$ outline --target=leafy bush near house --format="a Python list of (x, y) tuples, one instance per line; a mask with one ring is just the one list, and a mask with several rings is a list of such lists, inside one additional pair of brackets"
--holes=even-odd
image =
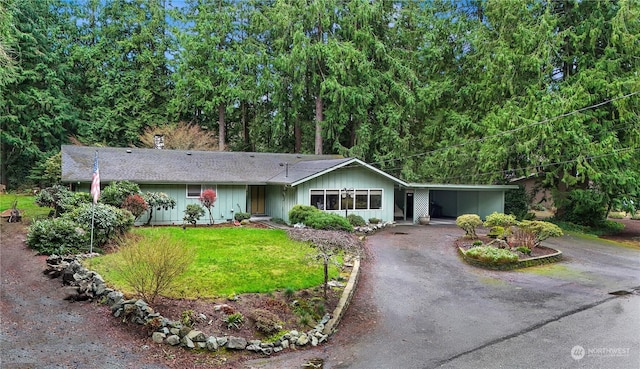
[(377, 224), (381, 223), (381, 219), (377, 218), (369, 218), (368, 220), (370, 224)]
[(343, 217), (336, 214), (328, 213), (317, 211), (317, 212), (308, 217), (304, 223), (307, 226), (311, 228), (325, 230), (341, 230), (351, 232), (353, 231), (353, 227), (346, 218)]
[(126, 180), (124, 181), (116, 181), (112, 182), (108, 185), (101, 191), (100, 198), (100, 202), (104, 204), (110, 205), (115, 207), (120, 208), (128, 197), (132, 195), (139, 194), (140, 190), (138, 184)]
[(61, 210), (59, 214), (65, 213), (71, 211), (79, 206), (83, 204), (91, 204), (93, 200), (90, 193), (86, 192), (76, 192), (69, 196), (65, 197), (59, 202), (59, 206)]
[(184, 211), (185, 214), (183, 218), (184, 221), (191, 224), (195, 226), (197, 222), (201, 217), (205, 215), (205, 211), (203, 207), (197, 204), (191, 204), (187, 205)]
[(96, 245), (105, 245), (111, 238), (125, 234), (133, 225), (134, 221), (133, 215), (127, 210), (118, 208), (108, 205), (97, 203), (94, 208), (94, 204), (83, 204), (71, 211), (64, 214), (63, 217), (72, 221), (80, 225), (90, 232), (93, 217), (94, 233), (94, 241)]
[(143, 214), (147, 211), (148, 207), (147, 203), (142, 196), (136, 193), (128, 196), (122, 203), (121, 208), (130, 211), (134, 217), (134, 219), (137, 219)]
[(480, 219), (479, 215), (475, 214), (464, 214), (457, 217), (456, 221), (456, 225), (463, 229), (467, 235), (473, 238), (477, 238), (477, 235), (475, 229), (483, 224), (481, 219)]
[(167, 210), (175, 208), (176, 204), (176, 199), (171, 198), (168, 194), (161, 192), (146, 192), (143, 197), (148, 205), (149, 217), (146, 224), (149, 225), (151, 222), (153, 215), (153, 209), (159, 210)]
[(505, 201), (504, 212), (507, 214), (512, 214), (519, 220), (525, 219), (527, 215), (530, 202), (531, 202), (531, 197), (523, 186), (519, 186), (519, 188), (506, 191), (505, 194)]
[(36, 204), (41, 207), (50, 207), (54, 209), (54, 216), (61, 214), (66, 210), (61, 207), (61, 204), (67, 199), (73, 196), (73, 193), (65, 187), (61, 185), (53, 185), (53, 186), (45, 188), (38, 192), (35, 198)]
[(311, 206), (303, 205), (294, 205), (288, 214), (290, 223), (293, 224), (302, 223), (306, 224), (309, 217), (316, 214), (320, 214), (322, 212), (315, 207)]
[(518, 255), (506, 249), (500, 249), (495, 247), (489, 246), (481, 246), (479, 247), (475, 247), (470, 249), (465, 252), (465, 255), (471, 258), (485, 263), (496, 264), (502, 264), (514, 262), (518, 261)]
[(366, 225), (366, 223), (364, 219), (360, 216), (356, 214), (349, 214), (347, 217), (347, 219), (352, 226), (357, 227)]
[(512, 214), (507, 215), (507, 214), (495, 212), (486, 217), (484, 224), (485, 227), (493, 227), (497, 226), (505, 228), (512, 226), (517, 224), (516, 216)]
[(244, 220), (250, 219), (251, 218), (251, 214), (250, 213), (242, 212), (238, 212), (234, 214), (235, 221), (236, 220), (240, 222), (241, 222)]
[(491, 227), (487, 235), (488, 237), (495, 238), (503, 239), (510, 233), (509, 228), (505, 229), (504, 227), (498, 226), (493, 226), (495, 227)]
[(582, 225), (599, 228), (606, 219), (607, 211), (607, 200), (603, 193), (593, 190), (585, 190), (577, 189), (569, 192), (566, 197), (554, 195), (559, 210), (556, 214), (557, 220), (569, 222), (580, 225)]
[(34, 222), (28, 229), (26, 242), (29, 247), (35, 250), (40, 254), (48, 255), (55, 254), (63, 255), (84, 252), (88, 249), (90, 234), (83, 227), (69, 219), (63, 218), (54, 218)]

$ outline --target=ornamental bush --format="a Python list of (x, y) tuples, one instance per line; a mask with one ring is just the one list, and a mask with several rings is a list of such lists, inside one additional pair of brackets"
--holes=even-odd
[(148, 207), (146, 202), (143, 197), (136, 193), (128, 196), (121, 205), (121, 208), (130, 211), (136, 220), (143, 214), (147, 211)]
[(315, 207), (311, 206), (303, 205), (294, 205), (289, 212), (289, 222), (292, 224), (302, 223), (305, 224), (307, 223), (307, 219), (312, 215), (321, 213), (321, 211)]
[(61, 185), (54, 185), (50, 187), (45, 188), (39, 191), (35, 198), (35, 202), (38, 206), (43, 207), (50, 207), (54, 209), (54, 217), (64, 212), (64, 209), (60, 206), (67, 199), (73, 196), (73, 193), (65, 187)]
[(83, 204), (91, 204), (93, 200), (91, 194), (87, 192), (75, 192), (71, 196), (67, 196), (60, 200), (59, 204), (60, 210), (60, 214), (68, 212), (73, 210), (79, 206)]
[(120, 208), (128, 197), (132, 195), (139, 194), (140, 190), (138, 184), (126, 180), (124, 181), (116, 181), (112, 182), (108, 185), (101, 191), (100, 198), (100, 202), (109, 205)]
[(336, 214), (328, 213), (317, 211), (307, 218), (304, 224), (311, 228), (325, 230), (341, 230), (351, 232), (353, 231), (353, 227), (346, 218), (343, 217)]
[(508, 215), (503, 213), (494, 212), (486, 217), (484, 224), (485, 227), (495, 227), (497, 226), (505, 228), (512, 226), (517, 224), (516, 216), (511, 214)]
[(83, 227), (69, 219), (63, 218), (54, 218), (34, 222), (28, 229), (26, 242), (29, 247), (35, 250), (40, 254), (48, 255), (55, 254), (62, 255), (82, 253), (88, 250), (90, 234)]
[(235, 220), (239, 221), (240, 222), (251, 218), (251, 214), (250, 213), (242, 212), (236, 212), (234, 216)]
[(347, 217), (347, 219), (352, 226), (357, 227), (363, 226), (367, 224), (366, 223), (364, 219), (360, 216), (356, 214), (349, 214)]
[(185, 215), (183, 218), (184, 221), (191, 224), (195, 226), (197, 222), (201, 217), (205, 215), (205, 212), (203, 207), (197, 204), (189, 204), (184, 211)]
[(72, 221), (84, 228), (87, 232), (91, 231), (93, 217), (94, 235), (94, 243), (97, 245), (103, 245), (113, 238), (124, 234), (133, 226), (134, 220), (133, 215), (127, 210), (118, 208), (108, 205), (98, 203), (94, 205), (92, 204), (83, 204), (72, 211), (64, 214), (63, 217)]
[(146, 224), (149, 225), (151, 222), (153, 215), (153, 209), (159, 210), (167, 210), (175, 208), (176, 204), (176, 200), (172, 198), (167, 194), (162, 192), (146, 192), (143, 197), (148, 205), (149, 217)]
[(282, 327), (282, 322), (280, 318), (275, 314), (267, 310), (263, 309), (256, 309), (251, 312), (250, 317), (254, 322), (256, 329), (261, 332), (267, 335), (270, 335), (279, 331)]
[(505, 249), (500, 249), (495, 247), (489, 246), (480, 246), (478, 247), (474, 247), (466, 251), (465, 255), (471, 258), (485, 263), (492, 264), (502, 264), (516, 262), (518, 261), (518, 256), (514, 253), (509, 250)]
[(464, 214), (457, 217), (456, 221), (456, 225), (463, 229), (467, 235), (473, 238), (477, 238), (477, 235), (475, 229), (483, 224), (481, 219), (480, 219), (479, 215), (475, 214)]
[(551, 237), (558, 237), (563, 235), (562, 229), (555, 224), (549, 222), (541, 221), (532, 221), (527, 220), (520, 222), (519, 227), (526, 232), (530, 232), (535, 235), (535, 246), (539, 246), (540, 242)]

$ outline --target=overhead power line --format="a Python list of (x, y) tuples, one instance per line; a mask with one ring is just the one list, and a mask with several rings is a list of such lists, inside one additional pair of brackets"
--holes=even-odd
[[(469, 140), (453, 145), (416, 154), (404, 156), (403, 159), (424, 156), (437, 152), (448, 150), (453, 148), (460, 147), (473, 143), (477, 143), (486, 140), (517, 132), (527, 128), (544, 124), (554, 121), (558, 119), (570, 116), (589, 110), (623, 99), (628, 98), (635, 95), (640, 94), (640, 91), (636, 91), (617, 97), (613, 98), (585, 107), (542, 120), (517, 127), (509, 130), (501, 131), (493, 135), (482, 137), (477, 139)], [(377, 165), (397, 160), (400, 159), (387, 159), (372, 163), (372, 165)]]

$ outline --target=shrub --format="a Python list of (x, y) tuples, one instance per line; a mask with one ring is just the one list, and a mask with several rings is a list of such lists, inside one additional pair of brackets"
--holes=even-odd
[(479, 240), (477, 240), (472, 243), (473, 247), (475, 247), (482, 246), (483, 244), (483, 242)]
[(74, 196), (72, 192), (65, 187), (61, 185), (55, 185), (43, 189), (39, 191), (35, 198), (35, 202), (38, 206), (43, 207), (50, 207), (54, 209), (54, 217), (64, 212), (64, 210), (61, 206), (67, 199)]
[(506, 228), (499, 226), (493, 226), (495, 227), (491, 227), (487, 235), (488, 237), (495, 238), (503, 239), (507, 236), (508, 236), (510, 232), (510, 228)]
[(524, 231), (533, 233), (535, 236), (535, 246), (539, 246), (540, 242), (551, 237), (558, 237), (563, 235), (562, 229), (555, 224), (549, 222), (541, 221), (529, 221), (528, 220), (520, 222), (519, 227)]
[(631, 219), (636, 220), (640, 220), (640, 211), (637, 211), (635, 214), (631, 215)]
[(250, 219), (251, 218), (251, 214), (250, 213), (242, 212), (238, 212), (234, 214), (235, 221), (236, 220), (240, 222), (241, 222), (244, 220)]
[(205, 215), (205, 211), (204, 210), (200, 205), (196, 204), (189, 204), (184, 211), (185, 215), (183, 218), (184, 221), (188, 223), (192, 224), (195, 226), (197, 222), (201, 217)]
[(267, 310), (263, 309), (256, 309), (251, 313), (250, 318), (254, 321), (256, 329), (264, 334), (269, 335), (274, 333), (282, 329), (282, 323), (280, 318), (275, 314)]
[(555, 216), (559, 220), (592, 227), (600, 227), (606, 218), (607, 212), (607, 204), (605, 196), (600, 192), (593, 190), (583, 190), (578, 189), (570, 191), (564, 198), (558, 194), (554, 194), (558, 208)]
[(65, 197), (58, 203), (60, 210), (59, 214), (62, 214), (71, 211), (80, 206), (84, 204), (92, 204), (92, 198), (90, 193), (86, 192), (76, 192), (69, 196)]
[(503, 213), (494, 212), (486, 217), (484, 224), (485, 227), (493, 227), (497, 226), (507, 228), (516, 224), (517, 223), (516, 216), (511, 214), (508, 215)]
[(529, 204), (531, 201), (531, 196), (528, 194), (523, 186), (519, 186), (518, 189), (509, 190), (505, 192), (505, 201), (504, 212), (507, 214), (511, 214), (515, 216), (518, 220), (524, 219), (528, 211)]
[(529, 230), (521, 228), (522, 227), (517, 227), (513, 233), (513, 234), (509, 235), (508, 240), (510, 245), (517, 246), (521, 246), (529, 248), (533, 248), (537, 246), (536, 235), (535, 233)]
[(210, 224), (214, 224), (211, 208), (214, 207), (214, 204), (217, 198), (217, 195), (214, 189), (205, 189), (201, 194), (199, 198), (199, 200), (204, 208), (206, 208), (209, 214)]
[(606, 220), (603, 224), (601, 228), (603, 234), (613, 234), (621, 232), (624, 228), (626, 226), (622, 223), (614, 221), (608, 220)]
[(463, 229), (467, 235), (473, 238), (477, 238), (477, 235), (475, 229), (483, 224), (479, 216), (475, 214), (464, 214), (457, 217), (456, 221), (456, 225)]
[(352, 226), (357, 227), (366, 225), (366, 223), (364, 219), (360, 216), (356, 214), (349, 214), (347, 217), (347, 218), (349, 222)]
[(152, 219), (154, 209), (158, 210), (158, 211), (163, 209), (166, 210), (173, 209), (176, 205), (176, 200), (171, 197), (165, 193), (161, 192), (147, 192), (144, 196), (145, 201), (148, 205), (149, 217), (146, 224), (149, 225)]
[(93, 218), (94, 232), (94, 242), (98, 245), (105, 245), (111, 238), (124, 234), (133, 226), (134, 220), (133, 215), (127, 210), (118, 208), (108, 205), (98, 203), (94, 206), (93, 204), (83, 204), (71, 211), (64, 214), (63, 217), (71, 220), (83, 226), (86, 230), (90, 231)]
[(138, 194), (132, 194), (127, 197), (123, 202), (121, 206), (122, 209), (126, 209), (133, 214), (135, 221), (143, 214), (147, 211), (148, 207), (146, 202), (143, 197)]
[(45, 220), (37, 221), (28, 228), (26, 242), (29, 247), (36, 250), (40, 254), (48, 255), (55, 254), (63, 255), (70, 254), (75, 254), (86, 251), (89, 245), (89, 233), (77, 223), (65, 218), (54, 218)]
[(506, 249), (501, 249), (489, 246), (481, 246), (479, 247), (475, 247), (470, 249), (465, 252), (465, 255), (471, 258), (485, 263), (494, 264), (501, 264), (510, 263), (518, 261), (518, 255)]
[(193, 250), (184, 248), (178, 240), (172, 240), (166, 235), (153, 237), (145, 238), (137, 242), (130, 240), (119, 250), (119, 257), (116, 263), (116, 268), (125, 282), (147, 302), (153, 303), (158, 295), (171, 288), (177, 277), (185, 271), (195, 258)]
[(289, 212), (289, 220), (291, 224), (303, 223), (306, 224), (308, 218), (313, 215), (321, 213), (321, 211), (315, 207), (311, 206), (303, 205), (294, 205)]
[(244, 321), (244, 316), (239, 312), (237, 312), (230, 315), (225, 316), (223, 320), (227, 325), (227, 328), (230, 329), (232, 328), (239, 329), (241, 325), (242, 325)]
[(368, 220), (370, 224), (377, 224), (381, 223), (381, 219), (377, 218), (369, 218)]
[(139, 194), (140, 190), (139, 186), (135, 183), (126, 180), (124, 181), (116, 181), (112, 182), (108, 185), (101, 191), (100, 198), (100, 202), (109, 205), (120, 208), (128, 197), (132, 195)]
[(317, 211), (317, 212), (308, 217), (304, 223), (311, 228), (325, 230), (341, 230), (351, 232), (353, 231), (353, 227), (346, 218), (343, 217), (336, 214), (328, 213)]
[(527, 255), (531, 255), (531, 249), (525, 246), (520, 246), (516, 248), (516, 251), (521, 252), (523, 254)]

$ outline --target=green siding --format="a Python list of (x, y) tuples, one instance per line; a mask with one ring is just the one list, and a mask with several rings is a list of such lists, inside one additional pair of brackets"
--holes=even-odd
[[(295, 187), (296, 191), (295, 196), (295, 203), (288, 207), (287, 209), (296, 204), (310, 205), (310, 191), (313, 189), (341, 189), (345, 188), (352, 189), (382, 189), (382, 208), (373, 210), (348, 210), (349, 214), (353, 213), (361, 216), (366, 220), (373, 217), (388, 221), (393, 221), (394, 199), (394, 182), (374, 172), (362, 167), (351, 167), (338, 169), (324, 175), (303, 183)], [(345, 214), (344, 210), (331, 211), (332, 212), (341, 215)], [(288, 217), (282, 217), (288, 221)]]

